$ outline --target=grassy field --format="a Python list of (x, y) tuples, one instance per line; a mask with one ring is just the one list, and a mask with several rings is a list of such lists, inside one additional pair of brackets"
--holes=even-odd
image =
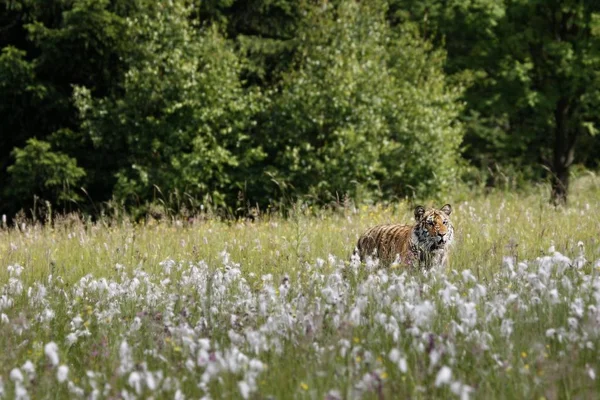
[(600, 357), (600, 179), (593, 176), (576, 180), (568, 208), (555, 209), (547, 204), (547, 188), (532, 189), (529, 194), (499, 193), (471, 199), (451, 199), (456, 237), (448, 270), (421, 271), (379, 268), (349, 260), (358, 236), (365, 228), (381, 222), (412, 221), (412, 205), (341, 207), (333, 211), (297, 207), (287, 219), (268, 215), (255, 222), (224, 222), (202, 216), (191, 221), (148, 222), (144, 224), (106, 220), (92, 225), (68, 216), (54, 221), (51, 227), (24, 223), (17, 229), (0, 229), (0, 394), (7, 398), (278, 398), (344, 399), (361, 398), (598, 398)]

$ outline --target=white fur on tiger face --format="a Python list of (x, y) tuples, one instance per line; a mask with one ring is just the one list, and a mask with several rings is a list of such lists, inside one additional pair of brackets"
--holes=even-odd
[(452, 244), (454, 237), (454, 228), (449, 216), (452, 211), (451, 205), (447, 204), (438, 210), (436, 209), (425, 210), (422, 206), (415, 209), (415, 218), (418, 222), (414, 227), (411, 238), (412, 244), (418, 250), (421, 260), (431, 264), (438, 265), (446, 263), (448, 247)]
[(419, 265), (426, 268), (436, 265), (446, 265), (447, 261), (448, 248), (453, 241), (454, 235), (454, 229), (449, 217), (452, 211), (451, 205), (447, 204), (440, 209), (431, 209), (427, 210), (421, 206), (417, 206), (414, 212), (416, 223), (411, 225), (403, 224), (385, 224), (372, 227), (362, 234), (357, 243), (357, 251), (363, 261), (368, 256), (376, 255), (384, 266), (398, 260), (403, 264), (411, 266)]

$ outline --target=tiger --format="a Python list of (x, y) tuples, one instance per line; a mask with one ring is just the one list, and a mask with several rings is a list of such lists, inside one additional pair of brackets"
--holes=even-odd
[(359, 237), (355, 252), (360, 257), (361, 261), (365, 261), (367, 256), (375, 256), (379, 258), (380, 265), (387, 266), (396, 262), (410, 266), (429, 268), (436, 266), (446, 266), (448, 262), (448, 250), (454, 239), (454, 227), (449, 217), (452, 212), (451, 204), (446, 204), (438, 210), (433, 208), (427, 210), (419, 204), (414, 211), (414, 216), (416, 221), (415, 225), (389, 224), (378, 225), (369, 229)]

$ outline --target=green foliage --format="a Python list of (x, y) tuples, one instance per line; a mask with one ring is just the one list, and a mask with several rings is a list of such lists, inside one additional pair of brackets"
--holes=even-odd
[(335, 199), (345, 194), (355, 197), (361, 189), (389, 196), (422, 196), (427, 192), (443, 193), (452, 183), (457, 171), (458, 148), (462, 134), (460, 125), (455, 123), (460, 107), (456, 101), (460, 91), (447, 85), (441, 71), (444, 59), (407, 30), (395, 34), (385, 20), (385, 6), (343, 1), (338, 7), (313, 8), (305, 19), (298, 35), (297, 64), (284, 78), (280, 88), (272, 97), (272, 102), (266, 113), (265, 129), (260, 129), (271, 163), (268, 170), (280, 186), (293, 187), (296, 193), (306, 193), (323, 200)]
[[(534, 179), (552, 179), (556, 196), (565, 198), (571, 165), (598, 168), (600, 85), (600, 5), (591, 1), (493, 0), (391, 0), (361, 1), (227, 0), (158, 2), (149, 0), (14, 0), (0, 6), (0, 118), (4, 126), (0, 141), (0, 188), (9, 185), (9, 168), (32, 138), (51, 146), (47, 152), (67, 157), (86, 173), (78, 181), (88, 195), (81, 210), (99, 214), (108, 201), (145, 211), (149, 202), (161, 203), (177, 213), (184, 206), (214, 205), (230, 210), (308, 198), (321, 204), (348, 196), (360, 201), (441, 197), (462, 178), (470, 183), (497, 186), (527, 185)], [(13, 214), (40, 193), (37, 185), (23, 191), (3, 190), (0, 194), (0, 213)], [(72, 196), (56, 190), (43, 190), (43, 199), (57, 205)]]
[(260, 148), (252, 146), (247, 131), (258, 106), (258, 95), (256, 91), (243, 89), (239, 78), (241, 63), (231, 47), (214, 28), (195, 31), (188, 20), (190, 10), (180, 1), (147, 7), (144, 13), (127, 20), (129, 40), (137, 44), (136, 48), (126, 56), (127, 70), (121, 93), (101, 98), (94, 97), (88, 88), (78, 87), (75, 91), (75, 102), (80, 112), (83, 130), (98, 151), (119, 158), (113, 172), (116, 177), (113, 193), (117, 200), (151, 201), (156, 190), (165, 193), (180, 191), (194, 197), (208, 197), (219, 205), (225, 205), (225, 196), (233, 183), (233, 169), (241, 168), (262, 156)]
[(568, 185), (568, 169), (573, 163), (582, 162), (589, 167), (597, 166), (595, 154), (600, 142), (591, 136), (600, 122), (595, 111), (600, 104), (598, 96), (600, 82), (597, 72), (600, 67), (600, 6), (598, 2), (582, 1), (549, 1), (533, 0), (499, 1), (487, 0), (426, 1), (398, 0), (394, 2), (393, 19), (418, 21), (422, 31), (448, 50), (447, 72), (458, 75), (471, 84), (465, 95), (467, 106), (463, 119), (467, 128), (465, 137), (466, 157), (479, 166), (485, 168), (499, 165), (520, 171), (528, 178), (538, 178), (550, 172), (550, 177), (562, 185)]
[(209, 21), (225, 27), (227, 37), (235, 41), (241, 54), (245, 56), (244, 77), (249, 84), (269, 87), (276, 83), (281, 73), (289, 68), (292, 58), (298, 26), (302, 20), (307, 8), (307, 1), (289, 0), (214, 0), (208, 1), (200, 0), (197, 5), (198, 14), (194, 14), (198, 21), (205, 24)]
[(13, 148), (24, 145), (26, 141), (36, 129), (38, 120), (34, 116), (39, 108), (43, 107), (47, 92), (45, 87), (35, 80), (34, 66), (25, 59), (25, 52), (9, 46), (2, 49), (0, 56), (0, 93), (2, 93), (2, 101), (0, 101), (0, 119), (2, 123), (2, 134), (0, 134), (0, 187), (7, 185), (7, 176), (3, 172), (11, 164), (10, 153)]
[(21, 149), (17, 148), (12, 152), (16, 162), (7, 169), (11, 179), (5, 190), (9, 196), (25, 199), (29, 202), (36, 196), (46, 199), (55, 199), (58, 204), (63, 207), (69, 203), (81, 200), (77, 191), (79, 182), (85, 175), (85, 171), (77, 165), (76, 160), (58, 151), (53, 151), (49, 143), (35, 139), (29, 139), (25, 147)]
[[(3, 122), (3, 133), (0, 138), (0, 186), (6, 186), (8, 177), (7, 167), (16, 161), (11, 156), (12, 149), (24, 147), (28, 138), (36, 138), (51, 143), (53, 151), (59, 151), (77, 160), (79, 166), (87, 171), (83, 183), (90, 194), (98, 201), (104, 200), (103, 196), (110, 196), (110, 188), (104, 182), (111, 179), (110, 173), (99, 169), (109, 162), (107, 158), (100, 159), (87, 140), (78, 134), (79, 123), (72, 99), (73, 85), (87, 85), (98, 95), (119, 90), (119, 83), (122, 75), (123, 63), (120, 55), (134, 44), (127, 40), (123, 17), (142, 4), (135, 6), (129, 1), (119, 2), (78, 0), (70, 2), (58, 1), (10, 1), (7, 8), (0, 7), (0, 22), (3, 33), (0, 37), (0, 42), (4, 48), (0, 72), (3, 93), (9, 93), (0, 103), (0, 117)], [(33, 199), (17, 197), (14, 192), (4, 191), (1, 195), (2, 212), (14, 213)], [(55, 197), (43, 198), (55, 204), (60, 201)], [(17, 65), (21, 68), (22, 74), (13, 76)]]

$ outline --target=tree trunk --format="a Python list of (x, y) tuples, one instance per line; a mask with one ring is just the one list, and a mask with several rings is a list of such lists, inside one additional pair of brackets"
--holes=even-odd
[(551, 199), (552, 203), (556, 206), (561, 205), (565, 205), (567, 202), (567, 198), (569, 182), (569, 172), (568, 167), (559, 169), (561, 170), (557, 170), (555, 165), (552, 172), (553, 174), (551, 182), (552, 188), (551, 195)]
[(574, 160), (574, 147), (577, 134), (577, 129), (569, 129), (569, 120), (572, 114), (573, 107), (568, 98), (562, 96), (557, 103), (555, 110), (555, 128), (553, 156), (553, 162), (551, 168), (552, 176), (551, 183), (552, 187), (551, 200), (554, 205), (565, 205), (567, 201), (568, 190), (569, 186), (569, 169)]

